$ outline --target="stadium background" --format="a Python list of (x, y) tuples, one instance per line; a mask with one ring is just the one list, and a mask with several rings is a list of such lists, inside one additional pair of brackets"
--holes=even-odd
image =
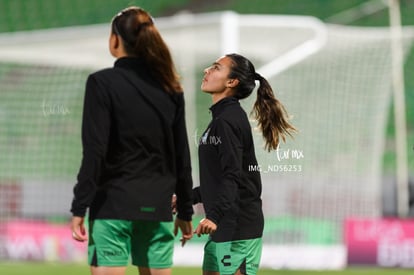
[[(281, 0), (225, 0), (221, 1), (185, 0), (170, 1), (166, 0), (153, 1), (147, 0), (136, 1), (124, 0), (115, 1), (107, 0), (90, 0), (86, 2), (81, 0), (0, 0), (0, 33), (63, 27), (107, 23), (112, 17), (115, 11), (119, 10), (129, 5), (138, 5), (146, 8), (155, 17), (169, 16), (178, 12), (185, 10), (198, 13), (215, 11), (230, 10), (243, 14), (276, 14), (311, 15), (329, 23), (329, 18), (333, 15), (366, 2), (366, 0), (349, 0), (345, 1), (337, 0), (291, 0), (287, 1)], [(409, 168), (414, 166), (413, 148), (414, 132), (414, 50), (412, 49), (406, 61), (404, 70), (405, 76), (405, 83), (406, 115), (407, 119)], [(387, 141), (386, 152), (384, 156), (384, 168), (386, 174), (392, 174), (395, 170), (394, 123), (392, 117), (393, 113), (390, 109), (387, 131)], [(389, 16), (387, 8), (374, 13), (366, 15), (345, 23), (349, 25), (362, 26), (389, 26)], [(414, 25), (414, 0), (400, 0), (402, 25)]]
[[(0, 29), (2, 33), (52, 28), (107, 23), (115, 12), (131, 4), (141, 6), (150, 11), (154, 17), (168, 16), (184, 10), (196, 12), (204, 12), (228, 10), (232, 10), (242, 14), (294, 14), (311, 15), (319, 18), (323, 21), (329, 22), (330, 17), (339, 12), (355, 6), (366, 1), (314, 0), (310, 1), (302, 0), (278, 1), (175, 1), (138, 1), (87, 1), (40, 1), (9, 1), (1, 0), (0, 5)], [(412, 49), (405, 65), (405, 84), (408, 126), (408, 144), (409, 168), (414, 164), (413, 158), (414, 114), (414, 80), (413, 76), (414, 70), (414, 57)], [(392, 115), (392, 110), (390, 110), (387, 131), (386, 153), (383, 160), (384, 172), (384, 178), (392, 177), (395, 171), (394, 125)], [(385, 9), (346, 24), (360, 26), (388, 26), (388, 11)], [(56, 160), (56, 167), (39, 167), (45, 171), (34, 171), (38, 173), (46, 173), (52, 177), (59, 174), (72, 172), (70, 167), (78, 163), (79, 159), (74, 158), (64, 164)], [(414, 25), (414, 1), (402, 1), (401, 5), (402, 19), (404, 25)], [(6, 167), (10, 158), (2, 156), (0, 164)], [(65, 154), (65, 149), (55, 148), (60, 154)], [(65, 217), (52, 217), (58, 221), (64, 221)], [(48, 74), (56, 73), (57, 76), (65, 72), (48, 72)], [(337, 236), (324, 236), (324, 238), (337, 238)], [(199, 120), (205, 120), (209, 118), (200, 116)], [(17, 169), (15, 173), (21, 173), (21, 169)], [(34, 158), (39, 152), (33, 152)], [(23, 173), (35, 173), (27, 170)], [(409, 174), (413, 176), (412, 169)], [(13, 129), (13, 124), (8, 126)], [(325, 232), (330, 233), (329, 228)], [(46, 83), (48, 79), (42, 80)], [(321, 240), (316, 237), (317, 242)]]

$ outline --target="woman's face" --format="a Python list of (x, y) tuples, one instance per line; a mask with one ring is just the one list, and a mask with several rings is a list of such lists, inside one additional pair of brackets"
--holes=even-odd
[(204, 92), (212, 94), (217, 93), (221, 93), (232, 87), (229, 85), (233, 80), (228, 78), (230, 72), (231, 64), (231, 58), (224, 56), (215, 61), (212, 65), (204, 70), (204, 78), (202, 79), (201, 90)]

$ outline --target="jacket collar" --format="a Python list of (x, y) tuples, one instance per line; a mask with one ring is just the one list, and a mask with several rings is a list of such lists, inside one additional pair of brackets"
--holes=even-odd
[(226, 97), (217, 102), (209, 108), (212, 113), (213, 117), (216, 117), (220, 115), (223, 111), (225, 109), (229, 106), (235, 105), (239, 105), (239, 101), (237, 98), (233, 97)]

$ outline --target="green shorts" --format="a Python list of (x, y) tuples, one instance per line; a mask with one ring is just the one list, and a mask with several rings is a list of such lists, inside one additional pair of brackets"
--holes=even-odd
[(234, 274), (239, 268), (242, 274), (253, 275), (257, 273), (259, 266), (261, 257), (262, 245), (262, 238), (257, 238), (258, 239), (241, 240), (226, 242), (216, 242), (209, 240), (206, 244), (204, 249), (203, 270), (208, 271), (218, 272), (222, 275), (227, 275)]
[(127, 266), (131, 256), (133, 265), (152, 268), (169, 268), (172, 266), (173, 250), (174, 246), (173, 223), (169, 222), (137, 221), (113, 220), (99, 219), (90, 221), (89, 228), (88, 255), (88, 261), (91, 266)]

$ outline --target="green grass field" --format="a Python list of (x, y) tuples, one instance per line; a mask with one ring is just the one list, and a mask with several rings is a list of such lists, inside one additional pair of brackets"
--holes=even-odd
[[(89, 274), (89, 269), (87, 265), (71, 264), (54, 264), (32, 263), (12, 263), (4, 262), (0, 264), (0, 274), (5, 275), (20, 275), (24, 274), (37, 275), (74, 275)], [(414, 270), (404, 269), (388, 269), (366, 268), (350, 268), (345, 270), (322, 271), (290, 270), (267, 270), (263, 269), (258, 272), (258, 275), (335, 275), (360, 275), (364, 274), (371, 275), (387, 275), (414, 274)], [(172, 275), (192, 275), (201, 274), (200, 268), (189, 268), (177, 267), (173, 269)], [(131, 266), (127, 270), (126, 275), (133, 275), (138, 273), (135, 267)]]

